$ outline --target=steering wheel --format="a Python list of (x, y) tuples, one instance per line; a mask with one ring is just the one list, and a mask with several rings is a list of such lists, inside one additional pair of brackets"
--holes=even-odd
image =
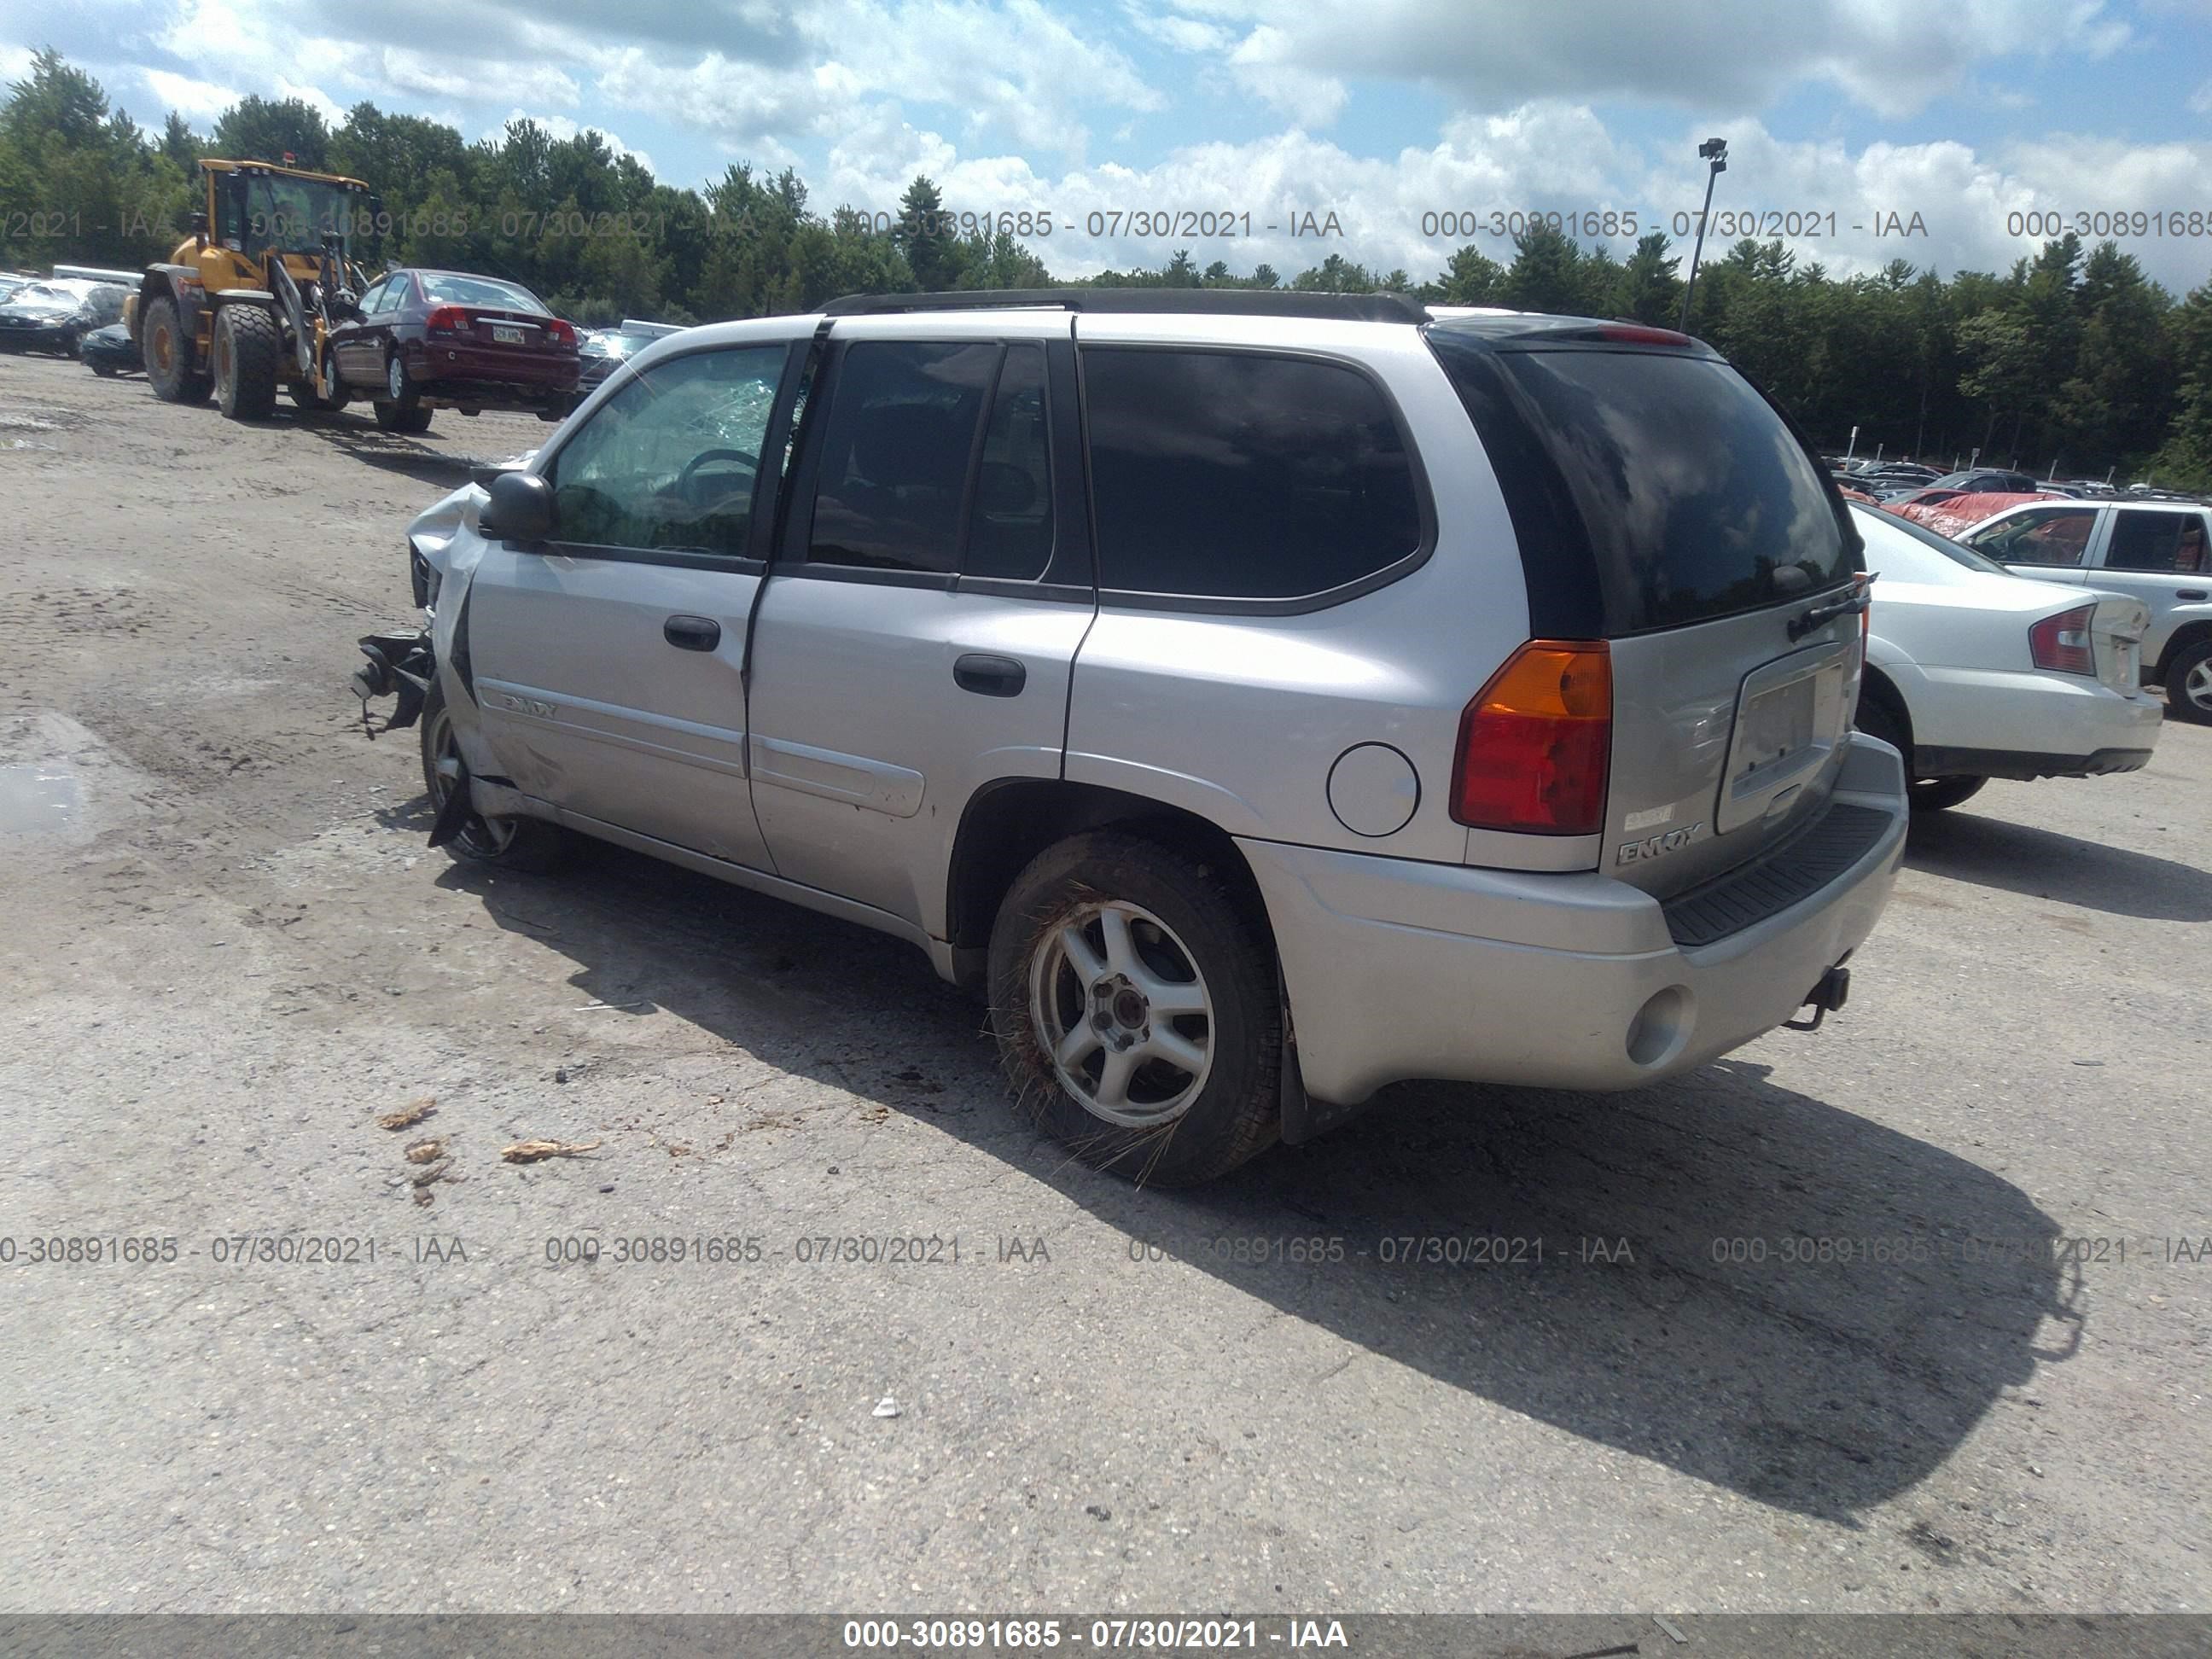
[(734, 462), (743, 468), (750, 479), (757, 471), (757, 465), (753, 457), (747, 453), (730, 448), (714, 448), (703, 451), (693, 457), (676, 479), (676, 489), (687, 498), (690, 496), (694, 474), (703, 466), (715, 461)]

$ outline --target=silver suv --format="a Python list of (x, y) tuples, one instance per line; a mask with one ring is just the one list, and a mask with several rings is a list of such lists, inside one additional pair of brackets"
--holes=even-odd
[(1188, 1183), (1328, 1126), (1390, 1081), (1419, 1076), (1605, 1091), (1652, 1083), (1845, 996), (1844, 959), (1869, 933), (1893, 883), (1907, 815), (1898, 751), (1852, 732), (1867, 601), (1851, 522), (1808, 447), (1759, 392), (1704, 345), (1664, 331), (1543, 314), (1437, 313), (1390, 296), (1106, 290), (849, 300), (818, 313), (700, 327), (657, 343), (618, 369), (526, 466), (451, 496), (410, 533), (429, 634), (368, 640), (356, 690), (401, 694), (396, 723), (419, 717), (437, 842), (472, 860), (542, 867), (570, 831), (611, 842), (911, 939), (945, 977), (981, 991), (1019, 1100), (1091, 1162), (1152, 1181)]

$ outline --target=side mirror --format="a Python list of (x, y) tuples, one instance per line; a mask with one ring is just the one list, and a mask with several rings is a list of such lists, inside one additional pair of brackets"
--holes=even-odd
[(210, 222), (208, 215), (204, 210), (194, 210), (190, 216), (189, 227), (191, 234), (204, 245), (208, 236)]
[(371, 194), (368, 198), (368, 209), (372, 223), (380, 224), (383, 222), (386, 210), (384, 199), (378, 194)]
[(488, 501), (479, 513), (478, 530), (486, 538), (525, 544), (546, 540), (552, 536), (556, 519), (553, 488), (548, 481), (533, 472), (517, 470), (502, 472), (489, 487)]

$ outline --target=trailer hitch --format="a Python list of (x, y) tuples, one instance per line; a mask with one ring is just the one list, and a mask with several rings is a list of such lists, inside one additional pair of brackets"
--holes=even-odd
[(1810, 1020), (1792, 1018), (1783, 1023), (1789, 1029), (1812, 1032), (1820, 1029), (1826, 1012), (1841, 1010), (1848, 1001), (1850, 975), (1850, 970), (1839, 963), (1825, 970), (1820, 980), (1806, 998), (1804, 1006), (1810, 1006), (1814, 1011)]
[[(358, 648), (367, 660), (354, 672), (349, 688), (362, 702), (363, 731), (373, 740), (383, 732), (412, 726), (420, 715), (436, 667), (430, 635), (422, 632), (411, 635), (368, 635), (358, 641)], [(393, 695), (398, 699), (392, 713), (380, 726), (373, 723), (368, 708), (370, 699)]]

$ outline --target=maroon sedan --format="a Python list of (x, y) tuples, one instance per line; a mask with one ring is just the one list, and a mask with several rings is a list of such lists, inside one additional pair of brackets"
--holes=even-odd
[(377, 424), (389, 431), (426, 431), (433, 408), (452, 408), (471, 416), (486, 409), (534, 412), (548, 422), (558, 420), (572, 404), (580, 366), (576, 331), (520, 284), (481, 276), (421, 269), (403, 269), (386, 273), (360, 298), (360, 316), (331, 330), (321, 374), (326, 386), (373, 398)]

